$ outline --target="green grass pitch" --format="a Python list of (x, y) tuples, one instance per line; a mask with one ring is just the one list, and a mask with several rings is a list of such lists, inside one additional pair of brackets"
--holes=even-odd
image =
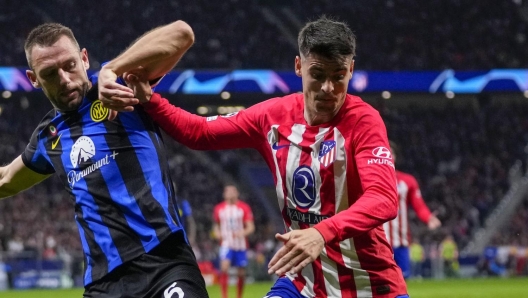
[[(409, 293), (412, 298), (493, 298), (503, 297), (528, 298), (528, 278), (515, 278), (505, 279), (490, 278), (486, 279), (469, 279), (447, 280), (434, 280), (412, 281), (408, 282)], [(37, 290), (0, 292), (0, 298), (63, 298), (82, 297), (82, 289), (74, 289), (72, 290)], [(270, 283), (257, 283), (246, 286), (244, 297), (250, 298), (263, 297), (272, 284)], [(220, 291), (218, 286), (213, 286), (208, 288), (209, 293), (211, 298), (220, 298)], [(235, 286), (230, 286), (230, 297), (235, 297)]]

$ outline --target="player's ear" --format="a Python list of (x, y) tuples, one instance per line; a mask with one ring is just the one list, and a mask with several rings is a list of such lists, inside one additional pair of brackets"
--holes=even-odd
[(38, 81), (35, 72), (31, 70), (26, 70), (26, 75), (29, 81), (30, 81), (34, 88), (39, 88), (41, 87), (39, 82)]
[(85, 47), (81, 51), (81, 59), (83, 62), (83, 66), (84, 64), (85, 69), (89, 69), (89, 64), (88, 53)]
[(301, 77), (302, 73), (301, 72), (301, 58), (300, 56), (296, 56), (295, 61), (295, 74), (299, 77)]

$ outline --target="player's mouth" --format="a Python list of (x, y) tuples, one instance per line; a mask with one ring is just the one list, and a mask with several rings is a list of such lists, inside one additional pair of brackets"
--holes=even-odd
[(71, 100), (77, 97), (78, 97), (78, 91), (75, 89), (71, 89), (73, 90), (69, 90), (62, 92), (61, 93), (61, 97), (63, 97)]
[(317, 98), (316, 100), (327, 103), (330, 102), (334, 102), (338, 100), (336, 98), (324, 97), (322, 98)]

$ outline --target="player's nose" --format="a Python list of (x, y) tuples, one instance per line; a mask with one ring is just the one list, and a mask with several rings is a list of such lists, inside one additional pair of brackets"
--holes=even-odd
[(69, 75), (69, 73), (61, 69), (58, 70), (58, 75), (60, 79), (60, 84), (62, 85), (66, 85), (71, 81)]
[(321, 90), (325, 93), (331, 93), (334, 89), (334, 87), (333, 82), (329, 79), (328, 79), (324, 81), (321, 87)]

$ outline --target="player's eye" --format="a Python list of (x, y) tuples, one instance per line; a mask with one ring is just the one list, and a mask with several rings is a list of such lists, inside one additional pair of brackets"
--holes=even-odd
[(344, 79), (345, 77), (346, 76), (341, 74), (339, 75), (334, 76), (334, 80), (339, 81)]
[(320, 80), (324, 79), (324, 75), (320, 73), (312, 73), (311, 76), (316, 80)]
[(68, 64), (67, 69), (70, 70), (74, 70), (76, 66), (76, 65), (75, 61), (72, 61)]
[(52, 71), (47, 71), (43, 72), (39, 75), (43, 78), (51, 78), (54, 74), (54, 72)]

